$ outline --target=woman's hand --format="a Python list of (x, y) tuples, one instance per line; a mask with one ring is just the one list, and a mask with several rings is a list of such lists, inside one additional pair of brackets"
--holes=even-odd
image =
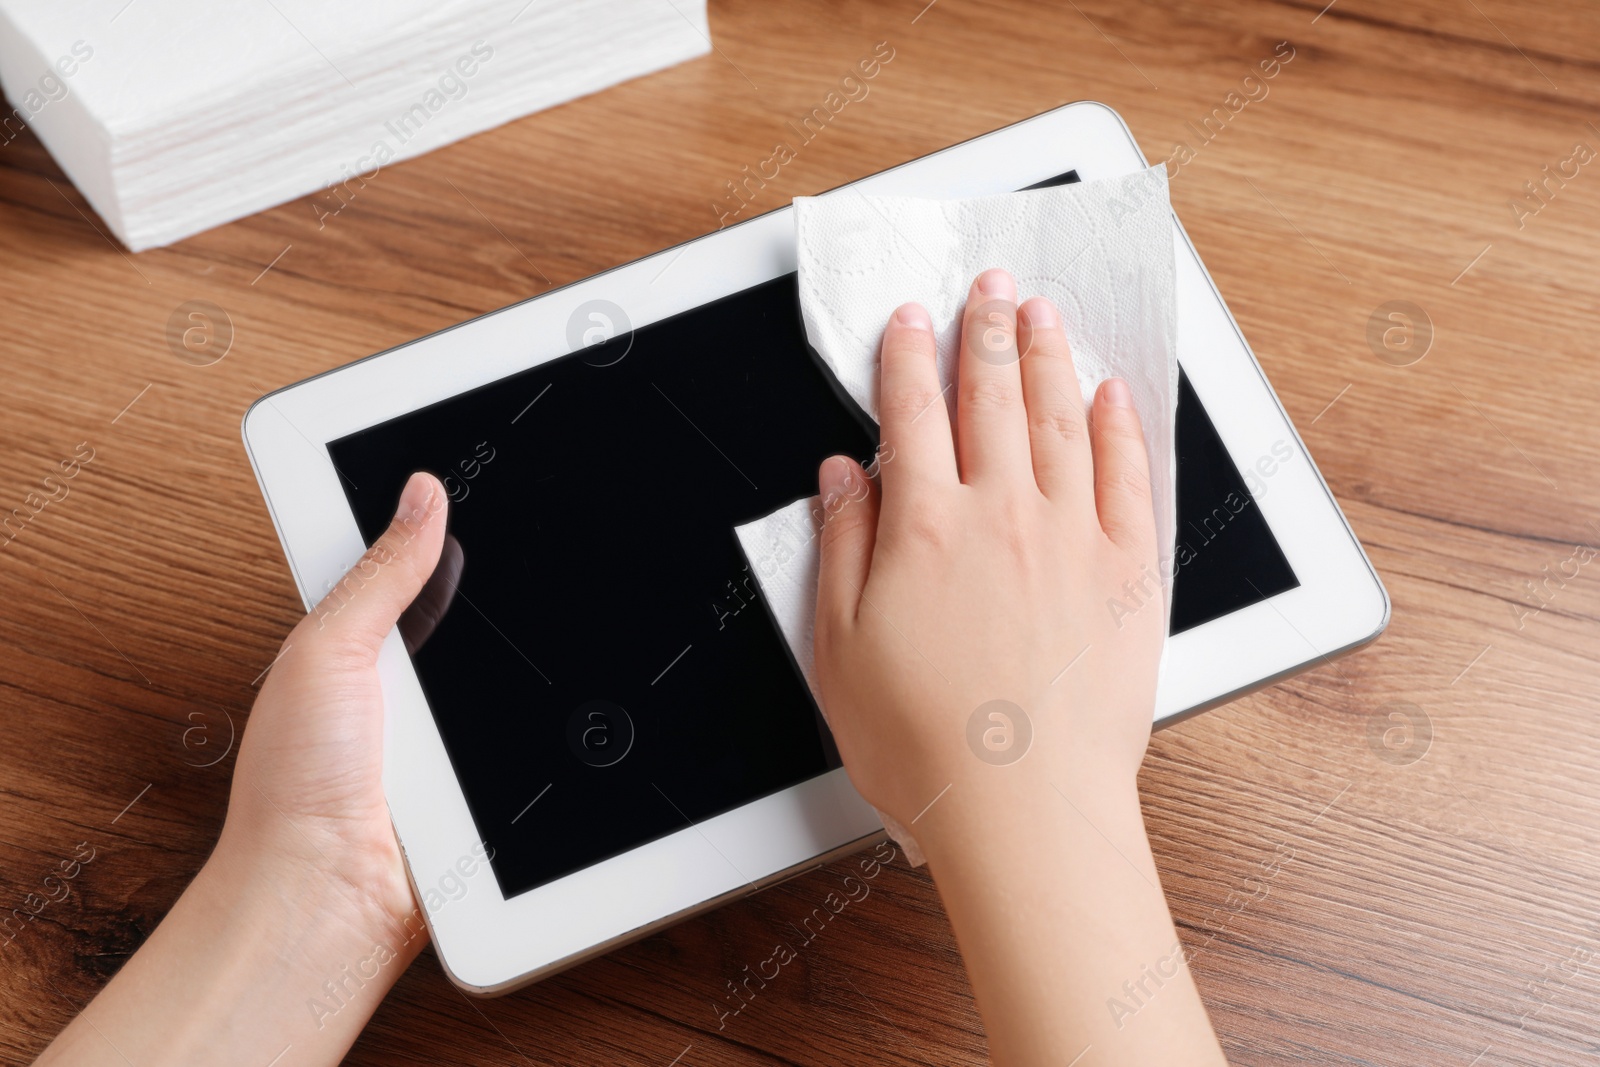
[(1086, 413), (1059, 315), (1038, 297), (1017, 308), (1015, 282), (1002, 271), (988, 271), (973, 287), (965, 310), (953, 428), (936, 375), (934, 340), (926, 311), (913, 303), (900, 308), (884, 332), (881, 375), (881, 494), (848, 458), (830, 458), (820, 473), (825, 504), (816, 639), (819, 684), (844, 764), (862, 795), (913, 832), (926, 854), (961, 947), (997, 1064), (1214, 1065), (1224, 1062), (1186, 966), (1144, 832), (1135, 775), (1148, 743), (1166, 617), (1144, 442), (1125, 382), (1107, 381)]
[(346, 577), (287, 637), (252, 710), (236, 766), (227, 818), (216, 850), (148, 941), (43, 1054), (39, 1064), (269, 1064), (338, 1064), (379, 1002), (426, 941), (426, 929), (414, 904), (382, 791), (383, 698), (376, 665), (380, 649), (436, 566), (444, 539), (446, 493), (432, 475), (416, 474), (407, 484), (394, 522)]
[(352, 922), (377, 930), (397, 928), (415, 907), (382, 789), (383, 699), (376, 667), (379, 649), (433, 572), (444, 542), (446, 495), (434, 476), (418, 472), (407, 482), (394, 521), (356, 565), (287, 636), (256, 701), (241, 746), (217, 857), (265, 870), (297, 870), (327, 883), (323, 906), (347, 910)]
[(820, 470), (825, 507), (816, 640), (819, 681), (842, 757), (858, 790), (908, 827), (941, 792), (998, 786), (995, 766), (1017, 763), (1055, 780), (1069, 781), (1078, 767), (1098, 767), (1132, 781), (1149, 740), (1159, 657), (1166, 626), (1144, 438), (1127, 386), (1115, 378), (1103, 384), (1087, 414), (1060, 318), (1048, 300), (1035, 298), (1018, 308), (1011, 276), (995, 269), (978, 278), (969, 295), (959, 359), (954, 428), (936, 375), (934, 338), (927, 312), (914, 303), (899, 309), (884, 332), (881, 369), (881, 495), (849, 458), (833, 457)]

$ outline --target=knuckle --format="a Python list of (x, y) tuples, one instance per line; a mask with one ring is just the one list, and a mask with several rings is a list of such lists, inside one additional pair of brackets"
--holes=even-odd
[(909, 422), (934, 405), (941, 395), (937, 390), (927, 386), (905, 385), (885, 392), (880, 401), (880, 414), (885, 422)]
[(1016, 494), (1007, 494), (996, 501), (989, 510), (991, 521), (991, 533), (1000, 548), (1012, 558), (1026, 560), (1031, 558), (1038, 549), (1039, 540), (1034, 534), (1034, 508), (1031, 502)]
[(1063, 331), (1059, 327), (1050, 329), (1030, 327), (1022, 331), (1022, 358), (1036, 360), (1069, 361), (1071, 354), (1070, 347)]
[(895, 538), (901, 543), (917, 549), (941, 551), (948, 545), (951, 537), (950, 525), (940, 509), (924, 504), (918, 504), (904, 507), (898, 512), (894, 530)]
[(992, 331), (999, 335), (1013, 339), (1017, 331), (1017, 310), (1015, 305), (1003, 300), (987, 300), (979, 304), (969, 306), (965, 311), (963, 324), (965, 332), (970, 336), (987, 331)]
[(373, 545), (361, 563), (369, 580), (387, 572), (398, 572), (393, 575), (419, 587), (431, 577), (432, 569), (426, 567), (416, 548), (416, 542), (421, 530), (397, 519)]
[(376, 662), (386, 631), (375, 640), (358, 627), (340, 626), (323, 631), (314, 630), (296, 642), (295, 656), (301, 657), (296, 667), (308, 678), (321, 679), (339, 677), (350, 671), (362, 669)]
[(897, 362), (903, 360), (925, 360), (930, 358), (933, 347), (933, 337), (926, 331), (892, 331), (884, 337), (882, 354), (885, 360)]
[(972, 411), (988, 411), (1001, 410), (1013, 407), (1020, 401), (1020, 390), (1018, 385), (995, 375), (979, 375), (964, 384), (960, 401)]
[(366, 667), (376, 663), (391, 628), (359, 627), (351, 630), (337, 648), (332, 653), (336, 660), (342, 659), (355, 666)]
[(859, 521), (854, 516), (842, 512), (826, 516), (819, 531), (819, 542), (822, 552), (828, 552), (843, 538), (849, 535), (856, 527)]
[(1125, 496), (1141, 500), (1150, 498), (1151, 488), (1149, 479), (1142, 471), (1135, 468), (1130, 468), (1122, 471), (1112, 479), (1114, 489)]
[(1153, 520), (1141, 518), (1102, 519), (1102, 527), (1109, 538), (1123, 545), (1140, 548), (1149, 547), (1153, 548), (1156, 542)]
[(435, 568), (428, 566), (418, 551), (403, 551), (392, 563), (402, 570), (404, 580), (401, 584), (419, 590), (432, 578)]
[(1136, 411), (1131, 408), (1108, 408), (1097, 414), (1100, 430), (1108, 436), (1124, 441), (1132, 442), (1137, 441), (1140, 449), (1144, 449), (1142, 425)]
[(825, 551), (868, 521), (869, 515), (863, 505), (867, 494), (864, 490), (858, 495), (843, 493), (830, 494), (823, 502), (821, 527), (819, 533), (819, 545)]
[(1045, 438), (1054, 437), (1069, 443), (1077, 443), (1087, 436), (1087, 427), (1083, 413), (1063, 406), (1050, 406), (1030, 412), (1030, 430), (1035, 437)]

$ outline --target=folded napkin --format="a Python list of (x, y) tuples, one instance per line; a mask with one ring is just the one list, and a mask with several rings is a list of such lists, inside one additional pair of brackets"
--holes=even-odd
[[(1163, 165), (1122, 177), (958, 201), (869, 196), (847, 188), (823, 197), (795, 199), (801, 309), (808, 340), (843, 386), (869, 415), (877, 419), (878, 361), (882, 330), (894, 308), (910, 300), (924, 304), (933, 319), (940, 383), (954, 382), (962, 312), (972, 280), (987, 267), (1004, 267), (1016, 277), (1020, 298), (1047, 296), (1061, 311), (1085, 401), (1105, 377), (1120, 376), (1128, 383), (1145, 431), (1164, 584), (1169, 583), (1176, 526), (1174, 430), (1178, 373), (1175, 343), (1174, 232)], [(813, 646), (822, 502), (815, 496), (791, 504), (735, 530), (767, 603), (820, 707), (827, 712), (816, 683)], [(884, 815), (885, 827), (916, 865), (923, 859), (908, 830)]]
[[(711, 51), (704, 0), (337, 0), (0, 0), (0, 82), (9, 106), (0, 109), (0, 147), (31, 127), (112, 232), (133, 251), (162, 245), (277, 204), (326, 190), (300, 208), (295, 234), (314, 218), (318, 232), (349, 203), (367, 204), (393, 179), (382, 177), (389, 165), (539, 110)], [(442, 190), (464, 241), (484, 241), (471, 201), (479, 175), (434, 172), (460, 185)]]

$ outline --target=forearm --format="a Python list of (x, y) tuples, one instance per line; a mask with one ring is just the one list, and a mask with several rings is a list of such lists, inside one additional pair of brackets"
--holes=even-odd
[(151, 937), (39, 1059), (39, 1065), (78, 1065), (272, 1063), (289, 1048), (296, 1065), (338, 1064), (384, 995), (427, 940), (420, 918), (378, 932), (343, 903), (347, 888), (333, 890), (318, 874), (270, 871), (220, 845)]
[(1065, 770), (1026, 760), (1010, 767), (987, 770), (961, 783), (918, 824), (918, 832), (961, 947), (988, 1032), (993, 1062), (1004, 1065), (1068, 1064), (1092, 1046), (1095, 1065), (1212, 1065), (1225, 1063), (1186, 965), (1150, 853), (1132, 776), (1099, 768)]

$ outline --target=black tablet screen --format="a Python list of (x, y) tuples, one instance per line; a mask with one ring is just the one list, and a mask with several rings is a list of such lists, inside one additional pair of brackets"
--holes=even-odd
[[(450, 494), (450, 584), (436, 581), (428, 593), (448, 608), (431, 631), (414, 615), (403, 623), (415, 666), (480, 835), (494, 849), (493, 870), (507, 898), (838, 766), (830, 738), (746, 567), (733, 528), (816, 490), (816, 466), (834, 452), (868, 457), (876, 446), (876, 427), (840, 390), (805, 343), (791, 274), (333, 442), (328, 447), (363, 536), (370, 543), (385, 529), (409, 472), (425, 468), (443, 477)], [(1172, 629), (1176, 633), (1298, 584), (1186, 379), (1178, 403), (1179, 543)]]

